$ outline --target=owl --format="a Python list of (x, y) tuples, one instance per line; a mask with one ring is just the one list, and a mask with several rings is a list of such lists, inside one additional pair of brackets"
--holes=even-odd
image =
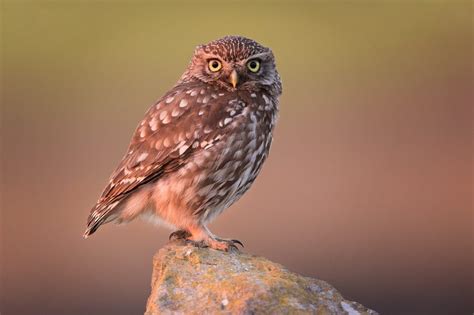
[(240, 241), (220, 238), (210, 232), (207, 226), (215, 217), (235, 202), (249, 189), (259, 173), (269, 153), (278, 112), (278, 102), (283, 88), (276, 68), (274, 56), (271, 50), (248, 38), (237, 36), (227, 36), (196, 48), (190, 63), (176, 85), (155, 103), (147, 112), (135, 131), (125, 155), (111, 176), (108, 184), (90, 213), (84, 237), (91, 235), (102, 225), (109, 222), (126, 223), (138, 217), (165, 224), (176, 230), (169, 237), (178, 238), (196, 245), (226, 251), (236, 248), (236, 244), (242, 245)]

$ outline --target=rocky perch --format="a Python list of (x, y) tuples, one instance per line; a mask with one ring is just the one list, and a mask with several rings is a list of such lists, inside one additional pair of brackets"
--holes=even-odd
[(352, 315), (365, 314), (379, 314), (356, 302), (345, 300), (336, 289), (324, 281), (302, 276), (291, 272), (282, 266), (264, 258), (242, 253), (227, 253), (205, 248), (199, 248), (189, 245), (181, 245), (175, 242), (167, 245), (156, 253), (153, 261), (152, 290), (148, 300), (145, 315), (164, 314), (348, 314)]

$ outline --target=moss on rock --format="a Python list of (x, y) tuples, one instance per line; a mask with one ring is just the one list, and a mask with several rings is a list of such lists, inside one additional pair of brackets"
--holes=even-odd
[(198, 248), (188, 245), (182, 245), (178, 243), (171, 243), (158, 251), (154, 258), (153, 264), (152, 289), (147, 305), (145, 315), (166, 314), (348, 314), (352, 315), (377, 313), (355, 302), (345, 300), (337, 290), (324, 281), (302, 276), (291, 272), (279, 264), (270, 261), (265, 258), (242, 253), (226, 253), (205, 248)]

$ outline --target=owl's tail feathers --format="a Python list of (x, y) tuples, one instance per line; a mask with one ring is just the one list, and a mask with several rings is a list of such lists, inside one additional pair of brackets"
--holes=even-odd
[(82, 236), (86, 239), (91, 235), (103, 224), (111, 221), (109, 217), (113, 214), (113, 211), (119, 202), (115, 202), (107, 204), (98, 203), (93, 209), (90, 214), (88, 218), (88, 222), (86, 230)]

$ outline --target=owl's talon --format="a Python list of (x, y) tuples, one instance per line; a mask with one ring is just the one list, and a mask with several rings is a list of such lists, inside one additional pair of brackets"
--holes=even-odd
[(235, 244), (237, 244), (241, 246), (243, 249), (244, 247), (244, 246), (242, 242), (236, 239), (224, 239), (216, 237), (215, 238), (216, 240), (220, 242), (223, 242), (231, 244), (235, 246)]
[(244, 246), (242, 242), (236, 239), (232, 239), (231, 242), (234, 243), (239, 244), (243, 249), (244, 247)]

